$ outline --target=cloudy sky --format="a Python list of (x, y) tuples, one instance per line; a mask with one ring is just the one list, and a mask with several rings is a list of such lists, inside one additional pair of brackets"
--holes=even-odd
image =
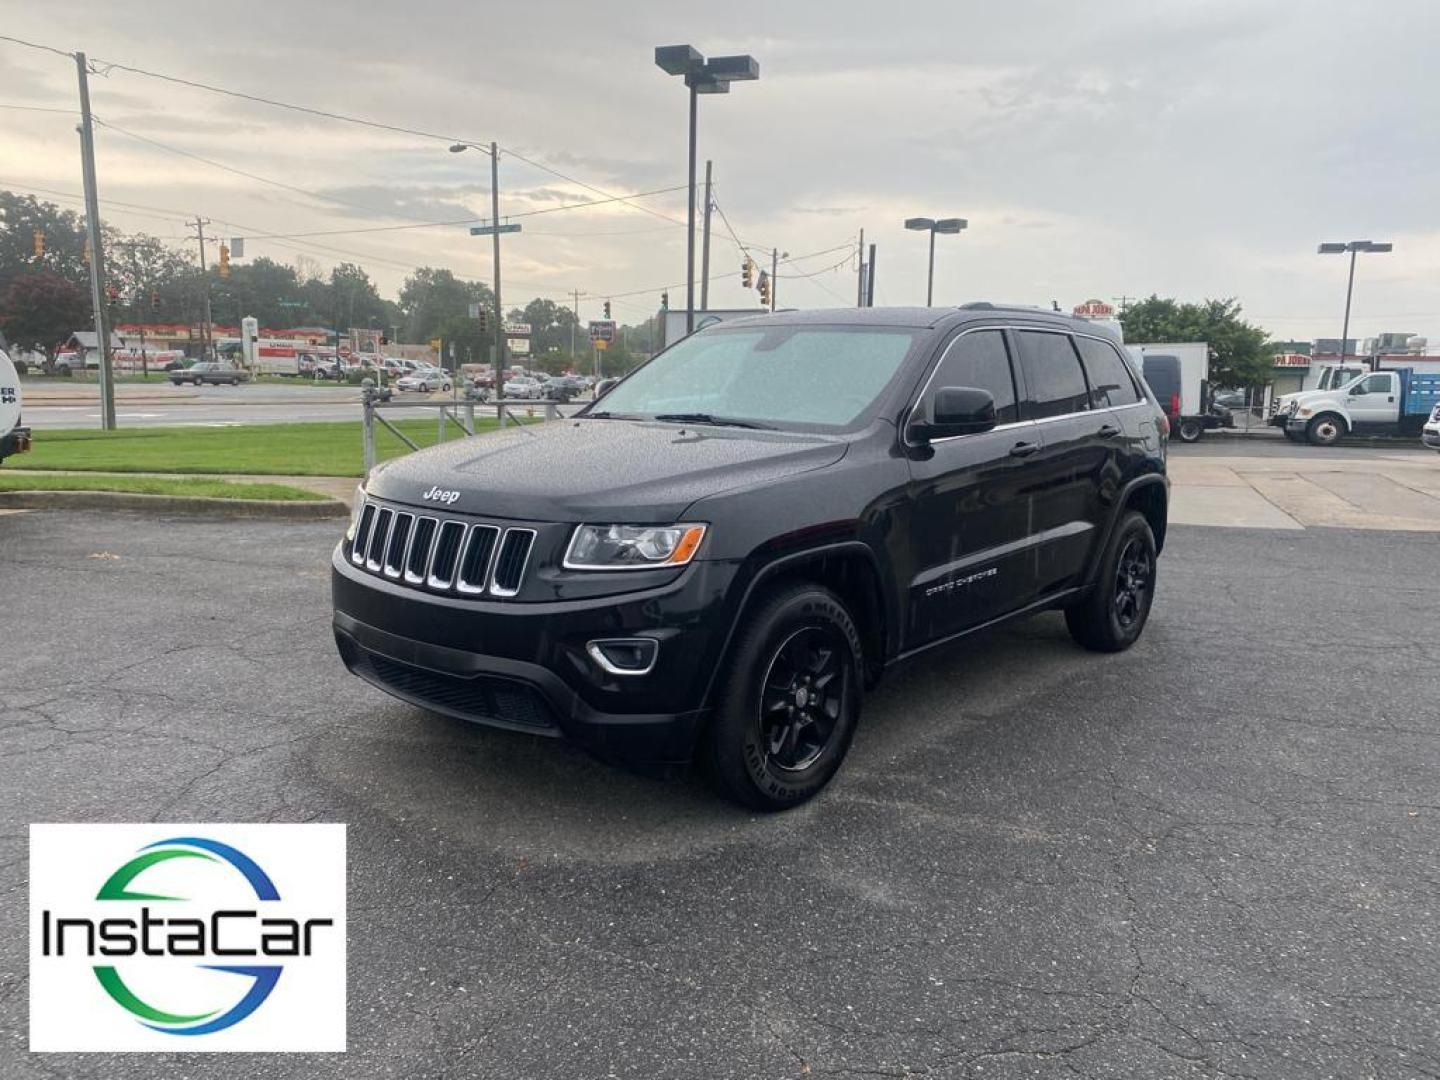
[[(252, 0), (243, 5), (147, 0), (137, 6), (81, 0), (46, 5), (0, 0), (0, 32), (134, 67), (411, 129), (501, 146), (502, 217), (613, 195), (670, 188), (685, 182), (684, 88), (652, 65), (654, 45), (689, 42), (708, 54), (752, 52), (762, 79), (700, 102), (700, 158), (714, 158), (717, 200), (742, 243), (804, 257), (781, 267), (781, 305), (832, 306), (853, 301), (857, 233), (878, 244), (877, 303), (924, 302), (925, 236), (901, 228), (911, 214), (966, 216), (969, 231), (939, 240), (936, 301), (993, 298), (1043, 304), (1156, 293), (1190, 299), (1233, 295), (1276, 337), (1339, 336), (1345, 260), (1314, 253), (1319, 240), (1393, 240), (1394, 254), (1361, 257), (1351, 334), (1412, 330), (1440, 342), (1440, 5), (1431, 0), (1167, 0), (854, 3), (850, 0), (693, 3), (482, 0), (475, 4)], [(449, 154), (443, 140), (346, 124), (113, 69), (92, 81), (104, 215), (118, 225), (183, 242), (183, 216), (207, 215), (218, 235), (248, 235), (246, 256), (360, 262), (392, 296), (410, 267), (430, 264), (489, 279), (489, 245), (460, 226), (375, 230), (488, 215), (488, 159), (480, 153)], [(506, 303), (582, 290), (582, 318), (613, 295), (618, 317), (637, 320), (655, 309), (663, 286), (683, 304), (685, 195), (674, 191), (624, 203), (530, 215), (504, 249)], [(32, 110), (75, 108), (75, 68), (63, 58), (0, 42), (0, 187), (79, 193), (80, 171), (72, 115)], [(739, 283), (737, 243), (717, 218), (712, 251), (712, 307), (754, 305)]]

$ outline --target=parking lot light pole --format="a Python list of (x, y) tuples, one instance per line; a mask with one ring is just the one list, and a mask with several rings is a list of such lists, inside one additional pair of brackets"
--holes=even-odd
[(937, 233), (957, 234), (968, 226), (968, 220), (960, 218), (934, 219), (923, 217), (916, 217), (905, 220), (905, 227), (908, 231), (929, 231), (929, 250), (926, 307), (933, 306), (934, 257), (935, 249), (935, 237)]
[[(1357, 253), (1387, 253), (1393, 251), (1393, 244), (1389, 242), (1375, 242), (1368, 240), (1357, 240), (1348, 242), (1326, 242), (1319, 245), (1318, 254), (1350, 254), (1350, 258), (1342, 332), (1339, 348), (1340, 368), (1344, 368), (1356, 262)], [(1378, 358), (1372, 358), (1372, 371), (1378, 366)]]
[(654, 55), (656, 65), (671, 76), (683, 76), (689, 95), (687, 243), (686, 334), (693, 332), (694, 318), (696, 170), (698, 94), (728, 94), (732, 81), (752, 81), (759, 78), (758, 62), (749, 55), (714, 57), (707, 61), (699, 51), (689, 45), (655, 47)]

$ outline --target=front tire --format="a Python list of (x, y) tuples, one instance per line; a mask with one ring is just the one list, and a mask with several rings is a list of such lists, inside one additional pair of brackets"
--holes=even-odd
[(750, 611), (739, 630), (723, 680), (716, 714), (700, 745), (700, 764), (720, 792), (738, 803), (758, 810), (777, 811), (801, 804), (819, 792), (837, 772), (847, 752), (859, 718), (862, 688), (862, 649), (856, 625), (842, 601), (830, 590), (802, 581), (779, 589)]
[(1322, 414), (1311, 421), (1307, 427), (1306, 434), (1308, 440), (1312, 445), (1321, 446), (1333, 446), (1346, 434), (1346, 425), (1342, 418), (1333, 414)]
[(1073, 640), (1091, 651), (1118, 652), (1127, 649), (1137, 641), (1147, 621), (1153, 599), (1156, 577), (1156, 546), (1150, 526), (1142, 514), (1132, 511), (1122, 517), (1104, 551), (1099, 578), (1089, 595), (1079, 603), (1065, 610), (1066, 623)]

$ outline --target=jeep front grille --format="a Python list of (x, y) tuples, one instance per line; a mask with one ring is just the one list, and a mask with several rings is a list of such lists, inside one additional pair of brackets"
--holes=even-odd
[(519, 594), (536, 534), (531, 528), (505, 527), (453, 517), (433, 516), (366, 500), (348, 555), (353, 566), (410, 587), (437, 593), (476, 597), (484, 595), (506, 598)]

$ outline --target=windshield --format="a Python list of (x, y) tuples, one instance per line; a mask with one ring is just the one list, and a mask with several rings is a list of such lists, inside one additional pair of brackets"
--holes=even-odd
[(710, 329), (690, 336), (657, 357), (611, 390), (592, 411), (596, 414), (686, 419), (697, 423), (709, 418), (747, 421), (758, 426), (807, 429), (843, 429), (859, 420), (896, 376), (918, 333), (899, 328), (779, 326), (766, 328)]

